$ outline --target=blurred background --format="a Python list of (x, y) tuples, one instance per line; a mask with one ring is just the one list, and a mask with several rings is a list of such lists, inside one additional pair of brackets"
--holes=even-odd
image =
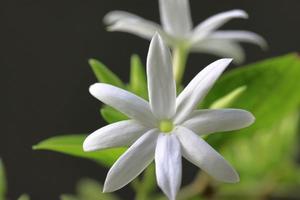
[[(81, 177), (90, 177), (100, 181), (104, 181), (107, 170), (92, 162), (52, 152), (34, 151), (30, 147), (42, 140), (56, 135), (82, 133), (89, 133), (105, 124), (99, 114), (99, 102), (89, 95), (88, 88), (96, 80), (87, 62), (88, 58), (96, 58), (102, 61), (127, 82), (129, 71), (129, 59), (132, 52), (140, 55), (145, 63), (149, 42), (132, 35), (123, 33), (107, 33), (101, 19), (110, 10), (124, 10), (132, 12), (149, 19), (159, 22), (158, 4), (156, 0), (111, 0), (107, 1), (99, 0), (0, 0), (0, 23), (1, 111), (0, 155), (5, 163), (8, 179), (9, 197), (14, 200), (21, 194), (25, 192), (31, 195), (32, 199), (54, 200), (62, 193), (72, 193), (76, 183)], [(244, 45), (247, 51), (247, 63), (291, 52), (299, 51), (300, 41), (300, 0), (295, 0), (191, 0), (192, 15), (195, 24), (216, 13), (237, 8), (246, 10), (250, 16), (250, 20), (235, 20), (226, 25), (223, 29), (235, 29), (250, 30), (258, 33), (265, 37), (269, 43), (270, 49), (264, 52), (254, 45)], [(193, 54), (190, 58), (185, 79), (188, 80), (206, 65), (213, 61), (216, 57), (199, 54)], [(132, 199), (132, 192), (126, 188), (118, 192), (126, 199)], [(196, 172), (192, 170), (186, 170), (186, 179), (190, 180)]]

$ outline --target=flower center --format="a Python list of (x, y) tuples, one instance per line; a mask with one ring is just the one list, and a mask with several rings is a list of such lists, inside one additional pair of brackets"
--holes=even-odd
[(174, 127), (173, 123), (171, 122), (173, 121), (167, 120), (162, 120), (161, 122), (160, 120), (159, 129), (160, 131), (164, 133), (168, 133), (172, 131)]

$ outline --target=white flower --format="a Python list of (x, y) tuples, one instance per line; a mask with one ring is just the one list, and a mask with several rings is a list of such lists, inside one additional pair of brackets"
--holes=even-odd
[(164, 44), (160, 36), (156, 34), (150, 44), (147, 63), (147, 72), (149, 96), (149, 103), (141, 98), (129, 92), (107, 84), (99, 83), (90, 86), (90, 93), (104, 103), (115, 108), (128, 116), (132, 120), (121, 121), (104, 127), (96, 131), (87, 137), (83, 145), (84, 151), (91, 151), (122, 146), (130, 146), (128, 150), (119, 158), (109, 171), (104, 186), (104, 192), (111, 192), (120, 189), (139, 175), (150, 163), (155, 159), (157, 183), (170, 200), (174, 200), (181, 184), (182, 162), (182, 156), (197, 166), (217, 180), (232, 183), (239, 181), (239, 176), (229, 163), (208, 144), (200, 136), (217, 132), (234, 130), (249, 126), (254, 120), (253, 115), (247, 111), (235, 109), (195, 110), (198, 104), (206, 95), (220, 75), (233, 59), (221, 59), (211, 64), (198, 74), (176, 98), (176, 85), (173, 77), (170, 51)]
[(107, 14), (104, 18), (104, 22), (109, 25), (108, 30), (113, 31), (120, 31), (132, 33), (146, 39), (151, 39), (155, 32), (159, 32), (162, 36), (172, 47), (183, 46), (190, 51), (213, 54), (222, 57), (233, 57), (235, 62), (239, 63), (244, 60), (245, 54), (242, 48), (238, 42), (245, 42), (257, 44), (263, 48), (267, 47), (266, 41), (260, 36), (252, 32), (246, 31), (231, 31), (233, 30), (220, 31), (216, 30), (219, 28), (231, 19), (238, 18), (249, 18), (246, 12), (242, 10), (233, 10), (214, 15), (198, 25), (194, 29), (193, 26), (190, 10), (189, 0), (159, 0), (160, 14), (162, 26), (154, 22), (142, 18), (136, 15), (122, 11), (113, 11)]

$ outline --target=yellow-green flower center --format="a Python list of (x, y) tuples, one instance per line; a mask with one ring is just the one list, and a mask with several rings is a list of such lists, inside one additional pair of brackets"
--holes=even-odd
[(171, 122), (173, 121), (167, 120), (162, 120), (161, 122), (160, 120), (159, 129), (160, 131), (164, 133), (168, 133), (172, 131), (174, 127), (173, 123)]

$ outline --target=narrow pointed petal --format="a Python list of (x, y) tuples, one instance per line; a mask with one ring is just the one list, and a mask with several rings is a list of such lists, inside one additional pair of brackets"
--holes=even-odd
[(234, 183), (239, 182), (239, 177), (237, 173), (233, 167), (217, 152), (207, 143), (201, 138), (188, 129), (183, 127), (179, 127), (176, 131), (176, 135), (177, 135), (181, 144), (183, 156), (188, 160), (194, 164), (207, 173), (215, 179), (224, 182), (230, 183)]
[(214, 55), (221, 57), (224, 57), (233, 58), (233, 62), (238, 64), (242, 63), (245, 59), (245, 53), (242, 47), (236, 42), (230, 41), (231, 40), (213, 39), (206, 39), (208, 40), (201, 41), (193, 44), (192, 47), (192, 51), (202, 53), (206, 53)]
[(159, 4), (160, 12), (161, 22), (165, 31), (170, 34), (173, 35), (180, 36), (184, 36), (189, 33), (192, 28), (192, 22), (190, 10), (189, 0), (159, 0)]
[(222, 132), (236, 130), (244, 128), (249, 126), (255, 121), (255, 117), (249, 112), (244, 110), (236, 109), (219, 109), (215, 110), (201, 110), (193, 112), (189, 119), (181, 125), (191, 130), (199, 135), (204, 135), (218, 132)]
[(92, 151), (99, 150), (107, 148), (119, 147), (122, 146), (128, 146), (130, 145), (144, 133), (148, 130), (146, 128), (135, 121), (133, 120), (125, 120), (127, 121), (123, 121), (111, 124), (99, 129), (88, 136), (85, 140), (83, 146), (84, 151)]
[(151, 42), (148, 55), (147, 66), (147, 70), (148, 86), (150, 106), (154, 115), (159, 119), (168, 119), (172, 118), (175, 113), (176, 103), (176, 85), (175, 81), (173, 77), (172, 64), (170, 51), (164, 43), (160, 36), (157, 33), (153, 38)]
[(208, 66), (199, 73), (187, 86), (181, 93), (178, 97), (176, 101), (177, 111), (176, 110), (175, 123), (179, 124), (184, 121), (198, 105), (203, 98), (205, 97), (216, 81), (226, 68), (231, 63), (232, 59), (221, 59), (216, 61)]
[(141, 98), (129, 92), (124, 90), (107, 84), (101, 83), (96, 83), (90, 87), (90, 93), (95, 97), (104, 103), (108, 105), (113, 107), (126, 115), (140, 122), (147, 127), (152, 127), (156, 125), (156, 121), (153, 116), (148, 102)]
[(155, 148), (158, 135), (158, 131), (157, 133), (156, 130), (150, 130), (142, 136), (122, 155), (111, 168), (108, 173), (104, 185), (103, 192), (112, 192), (118, 190), (126, 185), (134, 179), (153, 161), (155, 152)]
[(131, 13), (124, 11), (118, 10), (114, 10), (116, 11), (112, 11), (108, 13), (104, 16), (103, 21), (106, 25), (110, 25), (117, 22), (117, 21), (122, 20), (135, 20), (135, 19), (137, 20), (142, 19), (142, 18), (132, 13)]
[(266, 49), (268, 45), (265, 39), (259, 35), (255, 33), (247, 31), (229, 31), (225, 30), (227, 31), (217, 31), (211, 34), (209, 38), (212, 39), (231, 40), (231, 41), (240, 42), (245, 42), (255, 44), (259, 46), (263, 49)]
[(211, 32), (219, 28), (226, 23), (231, 20), (235, 18), (244, 18), (244, 19), (248, 18), (248, 14), (245, 11), (241, 10), (230, 10), (232, 11), (228, 11), (217, 14), (210, 17), (198, 25), (194, 30), (194, 37), (198, 37), (197, 35), (199, 34)]
[(181, 147), (179, 142), (177, 136), (173, 134), (171, 135), (166, 135), (162, 134), (158, 137), (157, 144), (155, 154), (156, 173), (157, 181), (158, 185), (170, 200), (176, 200), (176, 195), (181, 185), (182, 169)]
[(159, 32), (165, 36), (164, 32), (158, 24), (142, 18), (136, 15), (127, 12), (121, 11), (113, 11), (109, 13), (104, 17), (104, 23), (108, 25), (109, 25), (108, 30), (111, 31), (118, 31), (131, 33), (136, 35), (145, 39), (151, 39), (156, 32)]

